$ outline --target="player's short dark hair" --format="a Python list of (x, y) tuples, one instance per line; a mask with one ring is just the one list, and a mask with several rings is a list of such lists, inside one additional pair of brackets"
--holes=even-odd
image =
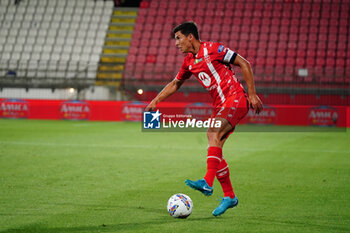
[(198, 40), (199, 40), (199, 35), (198, 28), (195, 22), (191, 21), (187, 21), (177, 26), (173, 29), (173, 32), (174, 34), (179, 31), (186, 36), (190, 35), (188, 34), (193, 34), (194, 37)]

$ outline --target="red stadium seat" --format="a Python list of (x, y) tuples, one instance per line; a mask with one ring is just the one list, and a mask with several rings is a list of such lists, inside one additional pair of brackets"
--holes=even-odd
[(272, 11), (268, 9), (267, 10), (265, 6), (265, 9), (262, 14), (264, 15), (261, 17), (266, 18), (270, 18), (272, 15)]
[(297, 57), (305, 57), (306, 55), (306, 51), (303, 49), (298, 49), (297, 52)]
[(257, 56), (260, 57), (264, 58), (265, 59), (267, 52), (265, 48), (263, 48), (259, 47), (257, 52)]
[(276, 65), (279, 66), (283, 67), (286, 63), (286, 62), (284, 57), (280, 57), (276, 59)]
[(261, 57), (257, 57), (256, 60), (256, 65), (259, 66), (264, 66), (265, 64), (265, 58)]
[(284, 71), (284, 67), (280, 66), (278, 66), (275, 68), (274, 77), (274, 81), (277, 82), (282, 82), (284, 79), (285, 74)]
[(132, 63), (131, 64), (137, 62), (136, 61), (136, 55), (129, 54), (127, 58), (127, 63), (130, 63), (128, 64)]
[(306, 51), (306, 54), (307, 58), (315, 58), (316, 54), (315, 50), (311, 49), (310, 49)]
[(146, 56), (141, 54), (140, 54), (138, 55), (137, 55), (136, 59), (136, 63), (141, 64), (145, 63), (146, 61)]
[(290, 41), (288, 44), (288, 48), (291, 49), (296, 49), (297, 47), (297, 46), (296, 42), (294, 42)]
[(327, 46), (328, 50), (329, 49), (335, 50), (337, 48), (337, 44), (336, 43), (332, 41), (328, 41)]
[(305, 59), (300, 57), (297, 57), (296, 60), (296, 66), (301, 67), (303, 67), (305, 64)]
[(337, 45), (337, 49), (343, 51), (347, 49), (347, 45), (346, 42), (340, 41), (338, 41)]
[(255, 19), (258, 20), (259, 24), (258, 23), (259, 26), (261, 22), (260, 17), (262, 17), (262, 11), (254, 11), (253, 14), (253, 18), (254, 16), (253, 23), (254, 25), (258, 25), (255, 23), (254, 24), (254, 18)]
[(289, 41), (298, 41), (298, 34), (296, 34), (292, 33), (294, 34), (289, 34)]
[(272, 66), (269, 66), (265, 67), (263, 79), (266, 82), (272, 82), (274, 74), (274, 67)]
[(248, 46), (249, 49), (254, 49), (255, 51), (258, 47), (258, 45), (257, 41), (249, 41)]
[(336, 67), (335, 70), (334, 77), (334, 81), (337, 83), (343, 83), (344, 81), (344, 71), (345, 71), (343, 67)]
[(159, 65), (160, 62), (162, 64), (166, 62), (166, 56), (161, 54), (160, 54), (158, 55), (157, 56), (156, 61)]
[(294, 67), (292, 66), (286, 66), (285, 69), (285, 74), (292, 76), (294, 75)]
[(241, 33), (240, 36), (240, 40), (247, 41), (249, 40), (249, 34), (247, 33)]
[(270, 31), (273, 32), (274, 33), (278, 33), (279, 31), (279, 27), (275, 26), (271, 26), (271, 30), (270, 29), (270, 27), (265, 25), (262, 25), (261, 28), (261, 32), (264, 33), (269, 33)]
[(259, 34), (257, 33), (252, 32), (251, 31), (249, 40), (252, 41), (258, 41), (259, 39)]
[(336, 55), (336, 57), (341, 58), (345, 58), (346, 57), (346, 53), (345, 50), (337, 50)]
[(261, 33), (260, 36), (259, 40), (262, 41), (268, 41), (268, 34), (264, 33)]
[(287, 57), (286, 62), (287, 65), (290, 66), (294, 66), (295, 64), (295, 58), (293, 57)]
[(281, 57), (285, 58), (286, 56), (286, 51), (284, 49), (280, 49), (278, 50), (277, 51), (276, 56), (279, 57)]
[(272, 50), (270, 49), (275, 50), (277, 48), (277, 44), (276, 41), (269, 41), (268, 44), (268, 49), (269, 49)]
[(269, 41), (277, 41), (278, 39), (278, 35), (275, 33), (270, 33), (269, 36)]
[(268, 57), (266, 60), (266, 65), (270, 66), (274, 66), (275, 64), (275, 58), (271, 57)]
[(148, 52), (148, 48), (146, 47), (140, 47), (137, 52), (137, 54), (146, 55)]
[(340, 68), (344, 67), (345, 65), (345, 60), (342, 58), (337, 58), (336, 62), (336, 66)]
[(268, 48), (267, 52), (268, 50), (267, 57), (270, 57), (275, 58), (276, 56), (276, 50), (274, 49), (269, 49), (270, 48)]
[(325, 63), (325, 58), (321, 57), (318, 57), (316, 60), (316, 66), (320, 67), (324, 67), (324, 66), (326, 62)]
[(321, 41), (317, 43), (317, 48), (320, 50), (325, 50), (326, 48), (326, 43)]
[(228, 33), (221, 33), (220, 38), (221, 42), (227, 44), (227, 43), (230, 39), (230, 34)]
[(258, 46), (259, 48), (266, 49), (267, 47), (267, 42), (265, 41), (259, 41)]
[(264, 70), (264, 66), (255, 66), (254, 69), (254, 80), (257, 81), (263, 81)]
[(250, 57), (254, 57), (254, 59), (257, 55), (257, 50), (255, 49), (251, 49), (251, 48), (247, 50), (247, 55)]
[(271, 25), (276, 26), (280, 26), (281, 24), (281, 20), (278, 18), (273, 18), (271, 22)]
[(307, 41), (317, 41), (318, 39), (318, 35), (315, 33), (310, 33), (309, 32)]
[(334, 50), (328, 50), (327, 49), (326, 54), (328, 58), (330, 57), (333, 58), (336, 56), (336, 51)]
[(315, 64), (315, 58), (313, 57), (307, 57), (306, 62), (306, 66), (314, 66)]

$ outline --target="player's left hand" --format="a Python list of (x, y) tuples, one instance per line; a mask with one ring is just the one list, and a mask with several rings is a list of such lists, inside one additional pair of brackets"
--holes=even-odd
[(249, 100), (249, 106), (254, 109), (256, 114), (258, 114), (262, 111), (263, 107), (262, 101), (260, 99), (256, 94), (252, 95), (249, 95), (248, 102)]

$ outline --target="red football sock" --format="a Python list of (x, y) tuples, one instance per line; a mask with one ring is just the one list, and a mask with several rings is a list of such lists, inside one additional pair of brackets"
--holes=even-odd
[(230, 198), (234, 198), (235, 196), (232, 185), (230, 179), (230, 174), (228, 165), (225, 159), (223, 159), (219, 165), (218, 168), (216, 175), (216, 176), (220, 183), (225, 197), (229, 196)]
[(217, 170), (222, 158), (222, 148), (216, 147), (210, 147), (208, 148), (207, 163), (207, 172), (204, 178), (210, 187), (212, 187), (216, 174)]

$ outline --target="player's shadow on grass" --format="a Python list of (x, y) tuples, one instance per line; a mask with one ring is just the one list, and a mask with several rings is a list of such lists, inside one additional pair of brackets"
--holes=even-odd
[(79, 204), (71, 203), (65, 202), (67, 203), (59, 203), (55, 205), (73, 206), (78, 207), (89, 208), (89, 210), (94, 210), (98, 211), (103, 210), (113, 210), (117, 211), (121, 209), (130, 209), (134, 211), (152, 212), (153, 213), (160, 214), (164, 213), (165, 209), (154, 208), (144, 207), (141, 205), (137, 206), (121, 205), (110, 205), (90, 204)]
[[(0, 231), (0, 233), (53, 233), (86, 232), (112, 232), (135, 231), (141, 231), (149, 228), (157, 231), (157, 226), (160, 226), (160, 229), (163, 229), (162, 225), (167, 224), (190, 222), (205, 221), (215, 220), (215, 217), (195, 217), (191, 216), (186, 219), (175, 219), (167, 214), (166, 210), (162, 209), (151, 208), (139, 206), (120, 206), (84, 204), (78, 204), (78, 206), (91, 208), (91, 210), (109, 210), (113, 209), (117, 210), (124, 209), (131, 209), (140, 212), (147, 212), (144, 214), (150, 213), (160, 215), (157, 219), (151, 221), (139, 222), (135, 221), (135, 222), (108, 224), (102, 224), (95, 226), (85, 226), (67, 227), (63, 227), (51, 228), (39, 223), (23, 226), (16, 228), (8, 229), (4, 231)], [(61, 205), (73, 205), (77, 206), (77, 204), (67, 203), (61, 203)], [(132, 219), (132, 216), (129, 218)]]
[(40, 224), (34, 224), (17, 228), (5, 230), (0, 232), (1, 233), (64, 233), (87, 232), (115, 232), (134, 231), (138, 231), (142, 232), (147, 229), (151, 231), (154, 230), (158, 232), (157, 226), (159, 226), (159, 230), (164, 229), (165, 226), (161, 225), (177, 222), (183, 224), (184, 222), (203, 221), (207, 222), (209, 220), (215, 220), (215, 217), (196, 218), (180, 219), (174, 219), (170, 217), (165, 217), (161, 219), (152, 221), (144, 222), (135, 222), (115, 224), (103, 224), (96, 226), (85, 226), (69, 227), (65, 227), (49, 228), (44, 225)]

